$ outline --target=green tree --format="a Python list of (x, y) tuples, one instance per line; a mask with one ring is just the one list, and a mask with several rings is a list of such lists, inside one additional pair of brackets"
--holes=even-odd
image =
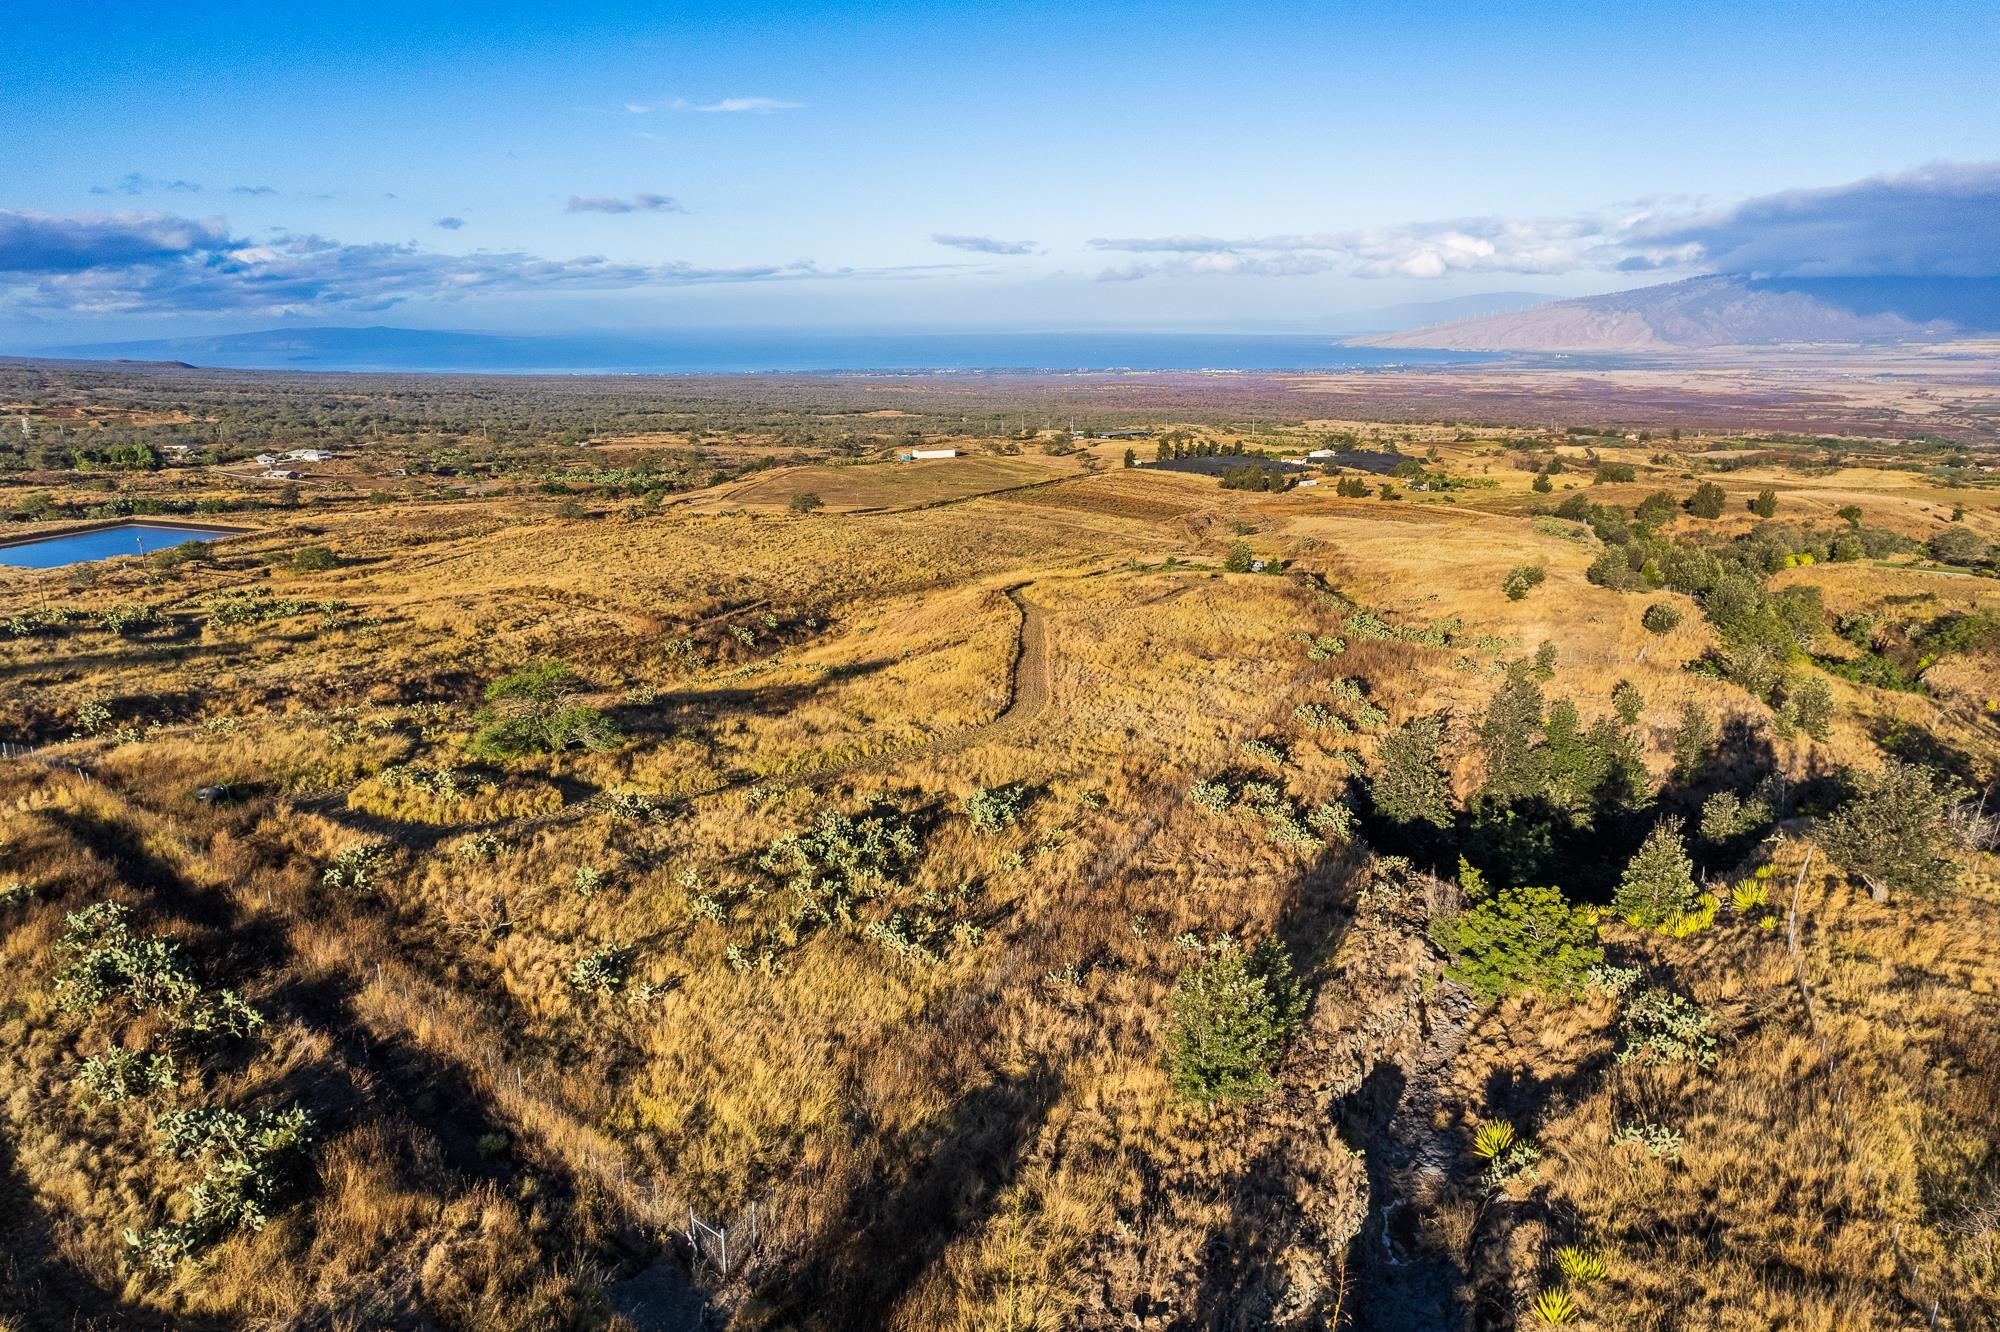
[(1834, 710), (1834, 701), (1831, 689), (1824, 680), (1815, 675), (1809, 675), (1787, 686), (1780, 715), (1782, 723), (1795, 726), (1816, 741), (1827, 741)]
[(1859, 528), (1863, 517), (1863, 512), (1858, 506), (1850, 504), (1840, 507), (1836, 512), (1836, 516), (1847, 522), (1851, 528)]
[(1123, 466), (1128, 469), (1137, 467), (1137, 454), (1135, 448), (1129, 447), (1125, 449), (1123, 456)]
[(1443, 736), (1442, 722), (1434, 716), (1414, 719), (1383, 737), (1377, 749), (1378, 770), (1370, 781), (1370, 795), (1377, 809), (1390, 819), (1403, 823), (1428, 823), (1440, 828), (1448, 826), (1453, 816), (1451, 783), (1439, 757)]
[(1665, 491), (1655, 491), (1642, 500), (1635, 510), (1635, 515), (1639, 521), (1650, 527), (1658, 527), (1672, 520), (1679, 510), (1679, 506), (1673, 495)]
[(1559, 995), (1581, 990), (1590, 969), (1604, 960), (1591, 912), (1571, 907), (1558, 887), (1520, 887), (1507, 889), (1433, 925), (1432, 938), (1454, 958), (1447, 973), (1488, 1000), (1496, 1000), (1530, 987)]
[(1537, 473), (1531, 483), (1531, 488), (1534, 492), (1546, 494), (1552, 491), (1553, 486), (1547, 474)]
[(1626, 868), (1613, 898), (1613, 908), (1631, 923), (1642, 928), (1657, 928), (1668, 925), (1696, 908), (1700, 890), (1693, 877), (1693, 864), (1686, 851), (1679, 819), (1666, 819), (1657, 824)]
[(1251, 570), (1254, 559), (1253, 549), (1247, 541), (1237, 540), (1229, 546), (1224, 565), (1226, 571), (1234, 573), (1246, 573)]
[(1492, 697), (1477, 733), (1486, 758), (1487, 776), (1482, 795), (1505, 804), (1540, 792), (1544, 781), (1544, 755), (1538, 744), (1542, 736), (1545, 699), (1541, 688), (1527, 671), (1515, 670)]
[(1717, 484), (1705, 481), (1699, 484), (1686, 503), (1688, 512), (1697, 518), (1710, 519), (1720, 518), (1726, 503), (1726, 492)]
[(1968, 566), (1983, 564), (1991, 557), (1992, 549), (1989, 544), (1968, 528), (1954, 527), (1942, 531), (1930, 539), (1926, 547), (1931, 558), (1941, 563)]
[(1672, 774), (1675, 780), (1685, 783), (1693, 780), (1704, 768), (1716, 739), (1715, 725), (1708, 713), (1696, 702), (1690, 701), (1682, 706), (1680, 719), (1671, 738)]
[(1621, 723), (1627, 727), (1636, 725), (1643, 711), (1645, 703), (1642, 691), (1630, 681), (1621, 680), (1614, 688), (1611, 696), (1613, 708)]
[(1251, 1101), (1274, 1086), (1273, 1070), (1304, 1015), (1306, 1000), (1282, 943), (1268, 937), (1253, 948), (1229, 947), (1184, 972), (1172, 992), (1166, 1042), (1166, 1064), (1172, 1086), (1180, 1096), (1207, 1106), (1223, 1100)]
[(812, 513), (823, 507), (823, 501), (816, 492), (806, 491), (794, 495), (789, 503), (789, 508), (792, 513), (803, 515)]
[(1750, 511), (1759, 518), (1771, 518), (1775, 513), (1778, 503), (1775, 492), (1768, 488), (1760, 490), (1748, 504)]
[(605, 751), (621, 740), (615, 726), (598, 710), (576, 702), (583, 685), (566, 662), (551, 659), (527, 665), (495, 680), (483, 691), (486, 704), (474, 717), (475, 733), (468, 747), (476, 755), (493, 760), (533, 753), (555, 753), (574, 747)]
[(1876, 902), (1886, 903), (1896, 891), (1926, 898), (1942, 894), (1955, 885), (1960, 869), (1957, 855), (1965, 842), (1953, 812), (1967, 797), (1966, 789), (1953, 779), (1926, 766), (1889, 759), (1878, 770), (1857, 777), (1853, 797), (1816, 828), (1817, 840), (1836, 864), (1864, 881)]

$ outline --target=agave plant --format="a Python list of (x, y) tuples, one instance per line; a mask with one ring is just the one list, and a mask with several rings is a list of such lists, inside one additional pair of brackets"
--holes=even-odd
[(1486, 1160), (1495, 1160), (1511, 1147), (1515, 1139), (1515, 1132), (1509, 1121), (1497, 1120), (1482, 1125), (1475, 1135), (1472, 1149), (1475, 1155)]
[(1604, 1279), (1608, 1271), (1606, 1262), (1598, 1251), (1571, 1245), (1560, 1248), (1556, 1255), (1557, 1265), (1563, 1276), (1574, 1284), (1585, 1285)]
[(1581, 1311), (1571, 1295), (1566, 1289), (1558, 1287), (1544, 1290), (1538, 1295), (1533, 1305), (1533, 1314), (1539, 1322), (1546, 1325), (1562, 1325), (1576, 1322)]

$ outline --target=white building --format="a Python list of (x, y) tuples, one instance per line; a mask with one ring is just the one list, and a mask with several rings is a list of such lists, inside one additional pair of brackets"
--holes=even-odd
[(254, 461), (260, 466), (268, 468), (277, 465), (281, 460), (278, 455), (263, 453), (255, 456)]
[(332, 460), (334, 456), (332, 452), (326, 450), (303, 448), (290, 451), (283, 455), (284, 459), (294, 461), (320, 463)]
[(958, 451), (954, 449), (918, 449), (912, 451), (908, 456), (913, 460), (927, 460), (950, 459), (958, 456)]
[(1329, 449), (1317, 449), (1307, 452), (1306, 457), (1311, 460), (1324, 460), (1336, 456), (1336, 451)]

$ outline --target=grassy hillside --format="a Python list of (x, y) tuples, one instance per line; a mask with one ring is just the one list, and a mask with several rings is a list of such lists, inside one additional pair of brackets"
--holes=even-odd
[[(1951, 892), (1877, 901), (1827, 849), (1852, 782), (1894, 756), (1980, 796), (1994, 778), (1995, 583), (1941, 532), (2000, 535), (1991, 493), (1931, 457), (1884, 445), (1541, 439), (1387, 426), (1413, 460), (1387, 497), (1341, 497), (1334, 477), (1275, 494), (1122, 463), (1123, 442), (920, 466), (808, 457), (707, 484), (628, 494), (626, 474), (366, 497), (332, 487), (238, 516), (255, 531), (186, 553), (0, 576), (0, 736), (37, 752), (0, 761), (0, 1101), (8, 1327), (441, 1327), (961, 1328), (1513, 1326), (1559, 1290), (1588, 1327), (1988, 1327), (1999, 1314), (1995, 876), (1985, 823), (1954, 813)], [(1272, 1044), (1215, 1100), (1186, 1059), (1202, 982), (1269, 997)], [(1528, 953), (1466, 943), (1506, 890), (1555, 884), (1578, 946), (1498, 995), (1489, 978)], [(1705, 906), (1635, 926), (1617, 897), (1628, 861), (1663, 820), (1679, 820)], [(228, 473), (167, 470), (124, 485), (223, 494)], [(83, 489), (90, 474), (17, 475), (6, 498)], [(1270, 442), (1280, 454), (1366, 424), (1296, 424)], [(1720, 517), (1679, 506), (1701, 480), (1721, 486)]]

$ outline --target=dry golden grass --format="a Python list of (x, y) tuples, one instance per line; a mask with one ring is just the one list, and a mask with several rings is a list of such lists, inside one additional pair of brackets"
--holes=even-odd
[[(1211, 480), (1122, 469), (917, 512), (558, 519), (515, 497), (332, 516), (318, 537), (349, 560), (329, 574), (269, 577), (279, 596), (351, 603), (332, 625), (310, 615), (233, 629), (203, 625), (203, 600), (223, 588), (261, 585), (284, 530), (226, 543), (214, 565), (154, 582), (120, 565), (71, 590), (59, 573), (0, 585), (0, 616), (59, 593), (88, 608), (148, 601), (176, 625), (133, 640), (83, 628), (53, 639), (0, 640), (0, 725), (58, 741), (101, 698), (130, 733), (58, 742), (49, 756), (88, 768), (0, 762), (0, 886), (18, 877), (37, 891), (0, 921), (0, 1117), (11, 1145), (8, 1233), (38, 1289), (67, 1288), (84, 1319), (365, 1328), (407, 1317), (450, 1329), (630, 1323), (619, 1284), (693, 1209), (717, 1223), (759, 1204), (762, 1245), (728, 1282), (712, 1282), (738, 1327), (1108, 1328), (1233, 1316), (1267, 1299), (1284, 1326), (1325, 1317), (1338, 1284), (1338, 1243), (1368, 1205), (1365, 1164), (1336, 1131), (1359, 1068), (1411, 1040), (1436, 982), (1416, 903), (1355, 916), (1360, 856), (1318, 858), (1269, 840), (1246, 814), (1216, 817), (1183, 800), (1189, 782), (1224, 770), (1264, 770), (1304, 806), (1338, 796), (1372, 736), (1308, 735), (1292, 718), (1338, 676), (1359, 679), (1394, 721), (1490, 698), (1501, 664), (1553, 641), (1561, 656), (1550, 689), (1603, 716), (1625, 679), (1644, 691), (1643, 730), (1660, 769), (1666, 732), (1684, 699), (1749, 714), (1760, 705), (1684, 667), (1714, 641), (1685, 598), (1620, 596), (1585, 582), (1586, 547), (1472, 505), (1389, 503), (1219, 491)], [(1989, 886), (1922, 910), (1872, 908), (1827, 875), (1808, 882), (1810, 973), (1822, 1002), (1822, 1037), (1802, 1027), (1783, 941), (1741, 920), (1679, 942), (1620, 939), (1671, 964), (1730, 1031), (1725, 1063), (1708, 1079), (1585, 1073), (1610, 1047), (1609, 1006), (1512, 1002), (1486, 1012), (1448, 1072), (1446, 1131), (1486, 1113), (1503, 1074), (1563, 1087), (1533, 1104), (1545, 1189), (1614, 1260), (1592, 1301), (1598, 1326), (1847, 1326), (1841, 1310), (1908, 1324), (1914, 1299), (1958, 1300), (1953, 1318), (1991, 1313), (1991, 1248), (1958, 1242), (1930, 1199), (1973, 1188), (1988, 1146), (1995, 1051), (1968, 1043), (2000, 985)], [(232, 984), (272, 1016), (247, 1049), (206, 1061), (177, 1095), (236, 1106), (302, 1100), (323, 1124), (315, 1188), (209, 1262), (164, 1279), (128, 1271), (118, 1233), (165, 1216), (188, 1171), (149, 1152), (145, 1110), (92, 1107), (70, 1085), (81, 1057), (144, 1027), (55, 1013), (49, 982), (63, 912), (111, 895), (185, 942), (214, 984)], [(1195, 940), (1282, 933), (1319, 994), (1277, 1097), (1212, 1119), (1175, 1103), (1158, 1058), (1165, 999)], [(455, 801), (384, 780), (384, 769), (458, 766), (480, 686), (542, 655), (575, 666), (630, 741), (607, 752), (525, 758)], [(826, 810), (885, 801), (923, 830), (906, 882), (853, 902), (850, 918), (814, 924), (758, 855)], [(1842, 717), (1830, 742), (1779, 747), (1795, 769), (1871, 754), (1870, 725), (1902, 715), (1989, 759), (1996, 746), (1975, 709), (1978, 677), (1942, 680), (1934, 701), (1841, 685)], [(1344, 653), (1313, 662), (1297, 638), (1336, 631), (1340, 615), (1306, 577), (1226, 575), (1217, 570), (1240, 526), (1259, 553), (1416, 629), (1453, 618), (1465, 643), (1450, 649), (1352, 639)], [(706, 507), (778, 506), (813, 488), (835, 508), (925, 503), (916, 493), (831, 486), (921, 475), (928, 469), (782, 469)], [(1609, 1137), (1634, 1105), (1672, 1110), (1689, 1150), (1683, 1167), (1634, 1166)], [(1830, 604), (1860, 606), (1922, 576), (1853, 567), (1797, 569)], [(977, 836), (959, 811), (976, 787), (1032, 788), (1020, 823)], [(333, 855), (392, 838), (372, 894), (329, 890), (320, 873)], [(928, 915), (977, 930), (899, 956), (868, 928)], [(1072, 476), (1073, 459), (962, 459), (978, 490), (1006, 477)], [(604, 949), (629, 950), (629, 976), (612, 994), (569, 983), (578, 962)], [(1447, 1198), (1437, 1205), (1438, 1243), (1469, 1252), (1482, 1224)], [(1548, 580), (1519, 603), (1500, 590), (1508, 568), (1543, 563)], [(1648, 600), (1674, 599), (1689, 613), (1665, 636), (1645, 633)], [(620, 791), (660, 802), (653, 817), (591, 798)], [(1939, 587), (1939, 606), (1983, 605), (1982, 586)], [(1473, 447), (1438, 437), (1455, 465), (1486, 466)], [(199, 785), (234, 782), (239, 799), (205, 806)], [(1468, 792), (1479, 772), (1469, 746), (1451, 756)], [(1282, 738), (1280, 770), (1243, 742)]]

